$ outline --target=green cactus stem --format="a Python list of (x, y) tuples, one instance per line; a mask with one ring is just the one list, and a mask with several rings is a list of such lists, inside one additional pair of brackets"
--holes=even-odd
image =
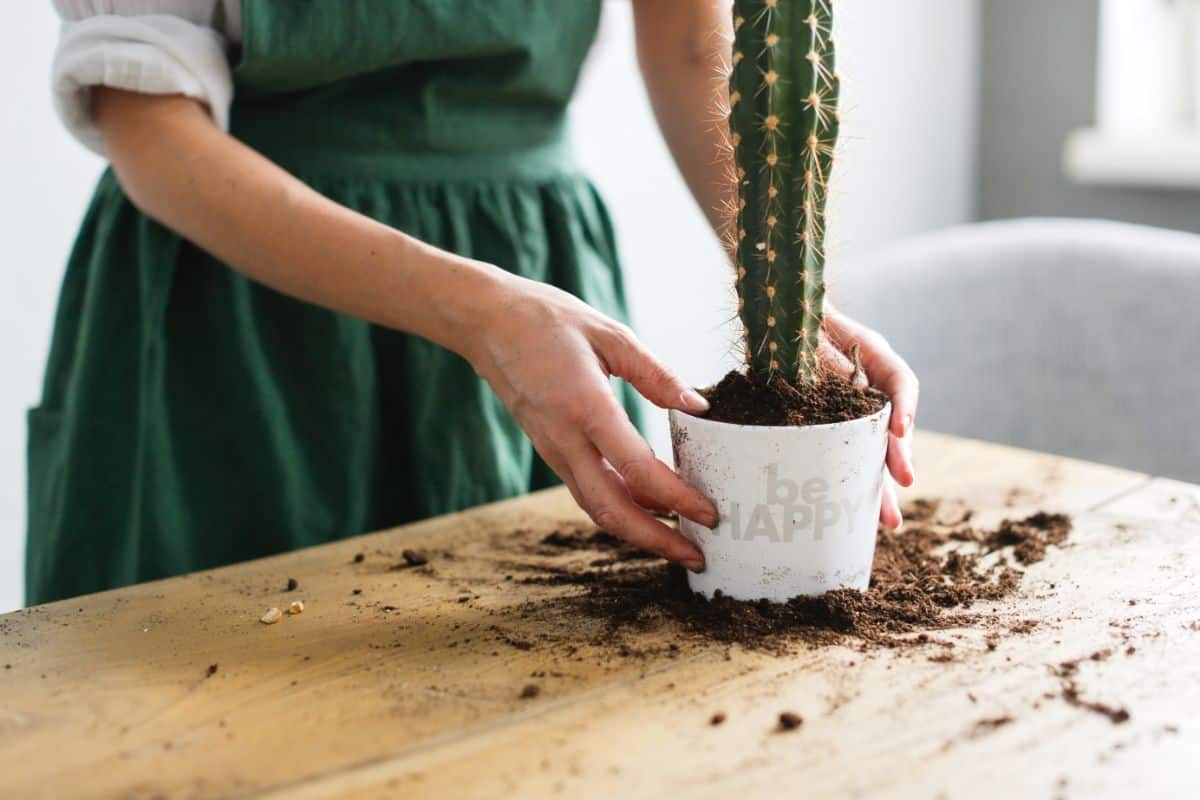
[(752, 374), (765, 379), (778, 375), (794, 385), (815, 382), (818, 374), (818, 345), (823, 316), (825, 210), (838, 126), (837, 101), (840, 82), (835, 71), (831, 0), (733, 0), (734, 27), (729, 120), (738, 190), (731, 245), (736, 265), (739, 314), (746, 334), (746, 358)]

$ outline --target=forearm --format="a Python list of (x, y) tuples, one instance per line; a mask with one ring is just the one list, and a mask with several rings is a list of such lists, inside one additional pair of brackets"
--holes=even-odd
[(200, 106), (188, 98), (139, 95), (113, 90), (97, 90), (94, 111), (117, 176), (129, 197), (141, 210), (250, 277), (283, 293), (382, 325), (414, 333), (465, 355), (468, 333), (489, 288), (499, 286), (506, 276), (500, 269), (439, 250), (325, 198), (259, 154), (216, 128)]
[(677, 165), (693, 195), (714, 228), (720, 234), (727, 218), (725, 211), (733, 195), (730, 174), (732, 153), (722, 146), (725, 138), (718, 108), (727, 100), (726, 60), (732, 23), (724, 4), (691, 0), (635, 0), (634, 7), (639, 65), (657, 121)]

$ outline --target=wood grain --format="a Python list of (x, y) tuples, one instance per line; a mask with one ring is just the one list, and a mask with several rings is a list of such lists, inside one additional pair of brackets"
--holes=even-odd
[[(802, 789), (806, 796), (1127, 796), (1132, 789), (1170, 794), (1200, 778), (1200, 734), (1190, 722), (1200, 711), (1200, 601), (1194, 598), (1200, 564), (1200, 488), (1052, 456), (923, 433), (916, 451), (920, 495), (960, 499), (978, 509), (981, 525), (1038, 508), (1069, 511), (1077, 523), (1070, 545), (1028, 571), (1021, 596), (996, 608), (1005, 618), (1043, 620), (1032, 632), (989, 649), (977, 629), (941, 632), (953, 660), (837, 647), (808, 650), (783, 658), (686, 641), (670, 652), (671, 630), (661, 625), (634, 635), (652, 654), (626, 658), (593, 644), (600, 622), (567, 615), (555, 599), (574, 589), (521, 583), (520, 564), (544, 557), (527, 546), (563, 523), (584, 521), (565, 491), (555, 490), (390, 531), (227, 568), (37, 607), (0, 618), (0, 685), (0, 797), (409, 797), (727, 795), (773, 796)], [(1064, 702), (1053, 664), (1084, 657), (1076, 679), (1083, 697), (1128, 708), (1132, 718), (1122, 725)], [(301, 598), (307, 609), (270, 627), (257, 621), (268, 606), (283, 607)], [(775, 718), (792, 708), (807, 720), (797, 732), (775, 733)], [(428, 550), (429, 566), (398, 569), (405, 547)], [(719, 709), (728, 720), (716, 728), (707, 721)], [(533, 699), (519, 697), (531, 682), (541, 690)]]

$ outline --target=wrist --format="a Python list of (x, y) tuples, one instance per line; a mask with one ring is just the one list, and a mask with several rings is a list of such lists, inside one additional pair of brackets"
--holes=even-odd
[(510, 304), (519, 278), (489, 263), (450, 255), (449, 262), (432, 271), (429, 298), (431, 325), (425, 337), (461, 356), (477, 368), (481, 359), (485, 357), (485, 347), (495, 328), (495, 321), (504, 307)]

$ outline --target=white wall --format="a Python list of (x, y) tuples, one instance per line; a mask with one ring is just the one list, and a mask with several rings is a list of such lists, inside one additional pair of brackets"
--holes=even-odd
[(0, 291), (0, 426), (0, 613), (21, 606), (23, 598), (23, 553), (25, 493), (25, 409), (37, 403), (57, 293), (68, 251), (102, 163), (64, 134), (49, 103), (49, 69), (58, 30), (57, 18), (49, 2), (15, 2), (4, 4), (5, 46), (0, 49), (0, 73), (7, 76), (3, 111), (0, 115), (0, 241), (3, 245), (4, 291)]
[[(838, 166), (831, 233), (834, 257), (843, 261), (904, 235), (969, 219), (974, 188), (974, 109), (977, 75), (977, 0), (909, 0), (903, 4), (875, 0), (841, 0), (838, 31), (844, 85), (845, 149)], [(0, 50), (0, 74), (9, 75), (5, 112), (0, 118), (0, 240), (5, 243), (8, 291), (0, 292), (0, 463), (0, 612), (21, 605), (21, 558), (24, 529), (24, 410), (37, 401), (56, 293), (66, 255), (100, 164), (61, 132), (47, 99), (47, 77), (57, 25), (48, 3), (22, 2), (6, 6), (6, 47)], [(622, 242), (637, 326), (650, 346), (689, 380), (701, 385), (717, 378), (733, 364), (729, 275), (721, 252), (689, 197), (658, 137), (635, 69), (628, 2), (608, 2), (602, 43), (595, 52), (575, 109), (581, 151), (612, 207)], [(665, 417), (658, 416), (653, 437), (657, 449), (666, 454)]]

